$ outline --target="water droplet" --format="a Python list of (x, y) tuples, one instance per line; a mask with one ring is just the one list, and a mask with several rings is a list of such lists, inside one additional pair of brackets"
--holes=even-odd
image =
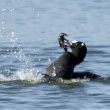
[(39, 11), (37, 14), (38, 18), (40, 15)]
[(51, 62), (51, 58), (49, 58), (48, 61)]
[(40, 57), (38, 60), (39, 61), (41, 61)]
[(1, 9), (2, 12), (6, 11), (5, 7), (4, 9)]
[(4, 24), (6, 22), (2, 21), (1, 24)]
[(16, 10), (13, 8), (9, 10), (11, 11), (9, 12), (14, 12)]

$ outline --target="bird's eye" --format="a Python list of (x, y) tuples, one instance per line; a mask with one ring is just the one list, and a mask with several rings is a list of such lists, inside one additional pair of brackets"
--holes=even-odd
[(81, 43), (81, 46), (84, 46), (84, 43)]

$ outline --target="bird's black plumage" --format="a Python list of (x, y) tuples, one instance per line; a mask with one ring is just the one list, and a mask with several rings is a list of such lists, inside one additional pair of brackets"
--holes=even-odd
[[(48, 66), (46, 70), (46, 76), (47, 76), (51, 78), (55, 77), (56, 78), (70, 79), (75, 78), (73, 79), (77, 78), (84, 79), (82, 78), (96, 79), (100, 77), (99, 75), (94, 74), (90, 72), (74, 72), (74, 70), (75, 66), (81, 63), (81, 61), (82, 63), (87, 53), (87, 48), (85, 44), (85, 43), (78, 41), (74, 41), (76, 42), (71, 43), (67, 40), (66, 39), (66, 44), (67, 44), (70, 49), (71, 47), (71, 52), (66, 51), (57, 59)], [(63, 46), (65, 45), (64, 41), (62, 42)]]

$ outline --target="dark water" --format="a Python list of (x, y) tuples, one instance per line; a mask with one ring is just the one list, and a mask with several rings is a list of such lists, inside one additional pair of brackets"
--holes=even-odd
[[(110, 0), (0, 0), (0, 110), (22, 110), (67, 110), (98, 110), (96, 109), (105, 110), (109, 110), (110, 108), (110, 51)], [(74, 40), (79, 40), (85, 42), (88, 48), (88, 53), (83, 63), (79, 65), (76, 69), (81, 71), (86, 70), (92, 71), (107, 78), (105, 80), (99, 81), (88, 81), (74, 80), (71, 82), (61, 82), (57, 84), (45, 83), (42, 81), (42, 77), (41, 73), (44, 72), (46, 67), (54, 60), (59, 57), (62, 51), (59, 47), (57, 42), (57, 38), (60, 32), (64, 32), (69, 34), (69, 39)]]

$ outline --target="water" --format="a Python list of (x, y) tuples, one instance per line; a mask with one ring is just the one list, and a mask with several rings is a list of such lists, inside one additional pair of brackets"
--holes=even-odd
[[(110, 65), (110, 18), (110, 0), (21, 0), (1, 0), (0, 3), (0, 110), (22, 110), (67, 110), (98, 110), (96, 109), (105, 110), (110, 110), (110, 75), (109, 73), (110, 69), (109, 65)], [(88, 53), (83, 63), (77, 66), (75, 70), (81, 70), (79, 71), (88, 70), (94, 72), (107, 78), (101, 81), (90, 81), (88, 80), (84, 81), (78, 80), (74, 80), (70, 82), (66, 82), (62, 81), (58, 83), (47, 83), (43, 81), (41, 73), (43, 73), (48, 65), (54, 60), (59, 57), (62, 52), (58, 45), (57, 39), (60, 32), (66, 32), (69, 36), (68, 38), (72, 40), (79, 40), (85, 42), (88, 48)]]

